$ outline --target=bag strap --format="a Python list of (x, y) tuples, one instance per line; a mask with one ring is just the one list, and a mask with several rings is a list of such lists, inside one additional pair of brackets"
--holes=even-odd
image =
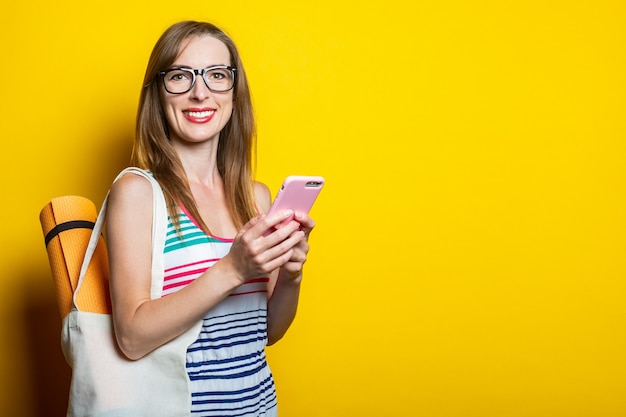
[[(144, 177), (151, 183), (153, 190), (152, 245), (152, 268), (151, 299), (161, 298), (164, 279), (164, 274), (163, 253), (165, 244), (167, 224), (167, 209), (162, 189), (154, 177), (147, 171), (134, 167), (129, 167), (120, 172), (113, 182), (114, 183), (124, 175), (130, 173)], [(92, 232), (81, 268), (76, 289), (73, 295), (73, 308), (77, 310), (76, 296), (86, 275), (90, 263), (97, 246), (104, 224), (108, 199), (110, 191), (106, 195), (94, 226)]]

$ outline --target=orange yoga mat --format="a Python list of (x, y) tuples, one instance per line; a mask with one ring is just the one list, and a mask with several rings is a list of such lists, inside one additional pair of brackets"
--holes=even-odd
[[(40, 218), (53, 278), (56, 287), (57, 297), (61, 317), (65, 317), (72, 308), (72, 300), (78, 281), (81, 267), (95, 221), (97, 217), (97, 212), (94, 204), (89, 199), (78, 196), (65, 196), (52, 199), (41, 211)], [(79, 292), (76, 297), (76, 304), (79, 310), (98, 313), (111, 313), (111, 309), (109, 289), (109, 276), (108, 255), (104, 240), (101, 235), (96, 249)]]

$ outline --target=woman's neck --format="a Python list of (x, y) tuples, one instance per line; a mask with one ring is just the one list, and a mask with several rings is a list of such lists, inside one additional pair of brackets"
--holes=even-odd
[(189, 182), (210, 186), (222, 183), (217, 164), (217, 154), (218, 142), (217, 140), (200, 143), (182, 143), (178, 142), (174, 144), (176, 150), (183, 166)]

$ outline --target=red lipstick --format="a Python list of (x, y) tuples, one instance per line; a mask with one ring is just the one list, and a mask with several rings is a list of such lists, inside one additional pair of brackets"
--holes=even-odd
[(183, 116), (188, 120), (193, 123), (201, 124), (210, 122), (214, 116), (216, 112), (216, 110), (212, 108), (190, 108), (183, 111)]

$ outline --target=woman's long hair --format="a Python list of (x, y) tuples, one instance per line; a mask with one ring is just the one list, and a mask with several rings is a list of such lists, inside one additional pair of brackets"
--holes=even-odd
[(172, 26), (165, 31), (156, 43), (149, 60), (140, 97), (136, 126), (136, 136), (131, 158), (131, 163), (135, 166), (150, 170), (162, 186), (171, 220), (179, 231), (177, 204), (183, 207), (195, 218), (206, 233), (211, 233), (200, 215), (181, 162), (168, 137), (168, 125), (161, 102), (162, 86), (159, 77), (159, 71), (169, 68), (178, 56), (181, 44), (188, 38), (196, 36), (211, 36), (223, 42), (230, 52), (231, 65), (237, 67), (236, 82), (234, 87), (232, 116), (220, 133), (217, 155), (217, 164), (218, 170), (223, 179), (226, 201), (234, 223), (239, 228), (257, 214), (254, 202), (252, 162), (253, 158), (255, 135), (255, 126), (250, 93), (244, 69), (235, 44), (223, 31), (210, 23), (190, 21), (183, 21)]

